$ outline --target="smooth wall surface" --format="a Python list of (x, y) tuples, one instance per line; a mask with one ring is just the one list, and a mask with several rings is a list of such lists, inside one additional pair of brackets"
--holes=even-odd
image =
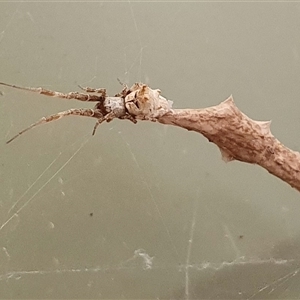
[[(0, 86), (0, 298), (201, 299), (299, 299), (300, 292), (300, 193), (259, 167), (238, 162), (224, 163), (218, 149), (199, 134), (155, 123), (140, 122), (136, 126), (124, 119), (100, 125), (95, 136), (91, 136), (95, 120), (81, 117), (68, 117), (33, 129), (6, 146), (5, 141), (41, 117), (71, 108), (94, 106), (80, 101), (58, 99)], [(300, 38), (300, 3), (237, 3), (130, 2), (101, 2), (35, 2), (0, 2), (0, 81), (23, 86), (42, 87), (64, 92), (80, 90), (77, 85), (106, 88), (111, 96), (122, 89), (117, 79), (130, 85), (137, 81), (145, 82), (153, 88), (160, 88), (164, 96), (173, 101), (176, 108), (198, 108), (216, 105), (232, 94), (238, 107), (251, 118), (258, 120), (272, 120), (272, 132), (282, 142), (294, 150), (300, 151)]]

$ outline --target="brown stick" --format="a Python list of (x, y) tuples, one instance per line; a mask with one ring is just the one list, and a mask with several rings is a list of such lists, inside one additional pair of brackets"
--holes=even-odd
[(209, 141), (215, 143), (221, 150), (222, 156), (225, 161), (237, 160), (249, 163), (257, 164), (266, 169), (270, 173), (281, 179), (300, 191), (300, 153), (293, 151), (282, 144), (270, 133), (270, 122), (261, 122), (252, 120), (240, 111), (235, 105), (232, 96), (228, 99), (216, 106), (203, 109), (176, 109), (170, 111), (158, 119), (159, 123), (178, 126), (190, 130), (198, 132), (205, 136)]

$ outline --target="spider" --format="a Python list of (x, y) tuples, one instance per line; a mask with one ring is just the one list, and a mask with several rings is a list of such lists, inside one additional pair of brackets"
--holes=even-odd
[(128, 112), (125, 105), (125, 97), (133, 91), (123, 84), (123, 88), (121, 92), (112, 97), (107, 96), (106, 89), (98, 89), (78, 86), (87, 93), (71, 92), (67, 93), (67, 94), (42, 88), (22, 87), (15, 85), (0, 82), (0, 85), (2, 85), (18, 89), (37, 93), (48, 96), (66, 99), (72, 99), (89, 102), (97, 102), (93, 109), (85, 108), (74, 108), (44, 117), (22, 130), (12, 138), (6, 142), (8, 144), (21, 135), (31, 129), (39, 125), (59, 119), (66, 116), (83, 116), (96, 118), (97, 121), (93, 129), (92, 135), (94, 135), (98, 126), (104, 121), (109, 122), (116, 118), (123, 119), (127, 119), (137, 124), (137, 121), (133, 115)]

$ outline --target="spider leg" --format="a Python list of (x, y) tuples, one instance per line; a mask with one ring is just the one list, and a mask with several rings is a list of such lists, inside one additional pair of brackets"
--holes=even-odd
[(113, 120), (115, 118), (117, 118), (114, 113), (115, 112), (111, 112), (109, 113), (103, 117), (102, 118), (98, 118), (98, 119), (93, 129), (92, 135), (94, 135), (98, 126), (105, 121), (109, 122)]
[(127, 114), (121, 117), (118, 118), (121, 119), (127, 119), (134, 123), (135, 125), (137, 122), (137, 120), (131, 115), (127, 113)]
[(17, 89), (33, 92), (48, 96), (66, 99), (73, 99), (81, 101), (92, 101), (96, 102), (100, 101), (104, 101), (105, 99), (104, 93), (101, 93), (101, 95), (83, 94), (84, 93), (75, 92), (63, 93), (50, 90), (39, 87), (39, 88), (26, 87), (22, 87), (1, 82), (0, 81), (0, 85), (2, 85)]
[(78, 85), (78, 87), (88, 93), (97, 93), (101, 94), (101, 96), (105, 98), (107, 96), (106, 93), (106, 89), (102, 88), (97, 88), (99, 89), (90, 87), (84, 87), (80, 85)]
[(96, 135), (95, 134), (97, 127), (106, 119), (102, 118), (101, 120), (101, 118), (96, 121), (98, 122), (96, 122), (92, 132), (92, 135)]
[(87, 109), (81, 108), (83, 109), (71, 109), (64, 111), (48, 116), (42, 118), (28, 127), (19, 132), (19, 133), (6, 142), (7, 144), (11, 142), (18, 137), (29, 130), (39, 125), (47, 123), (53, 121), (57, 120), (63, 117), (72, 115), (75, 116), (80, 116), (93, 117), (99, 119), (103, 119), (103, 114), (99, 111), (101, 110)]

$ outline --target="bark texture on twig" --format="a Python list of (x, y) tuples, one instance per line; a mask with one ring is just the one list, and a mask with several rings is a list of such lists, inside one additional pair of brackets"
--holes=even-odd
[(257, 164), (264, 168), (270, 173), (281, 179), (300, 191), (300, 153), (291, 150), (278, 141), (270, 132), (270, 121), (264, 122), (254, 121), (241, 112), (235, 105), (232, 96), (218, 105), (203, 109), (174, 109), (158, 119), (159, 123), (178, 126), (190, 130), (198, 132), (205, 136), (209, 141), (215, 143), (220, 149), (222, 154), (222, 158), (226, 161), (238, 160), (244, 162)]
[[(264, 168), (270, 173), (281, 179), (300, 191), (300, 153), (291, 150), (278, 141), (272, 134), (270, 130), (270, 121), (265, 122), (252, 120), (240, 111), (234, 103), (232, 96), (218, 105), (212, 107), (201, 109), (171, 109), (172, 102), (157, 94), (157, 98), (151, 91), (158, 91), (151, 89), (145, 85), (140, 84), (140, 89), (139, 96), (142, 101), (137, 98), (135, 100), (138, 107), (145, 106), (145, 102), (155, 101), (156, 107), (160, 107), (160, 102), (163, 109), (162, 113), (155, 118), (152, 118), (148, 111), (140, 111), (137, 119), (157, 121), (164, 124), (173, 125), (184, 128), (191, 131), (195, 131), (205, 136), (209, 141), (214, 143), (218, 146), (225, 161), (239, 160), (240, 161), (259, 165)], [(128, 106), (129, 113), (135, 114)]]

